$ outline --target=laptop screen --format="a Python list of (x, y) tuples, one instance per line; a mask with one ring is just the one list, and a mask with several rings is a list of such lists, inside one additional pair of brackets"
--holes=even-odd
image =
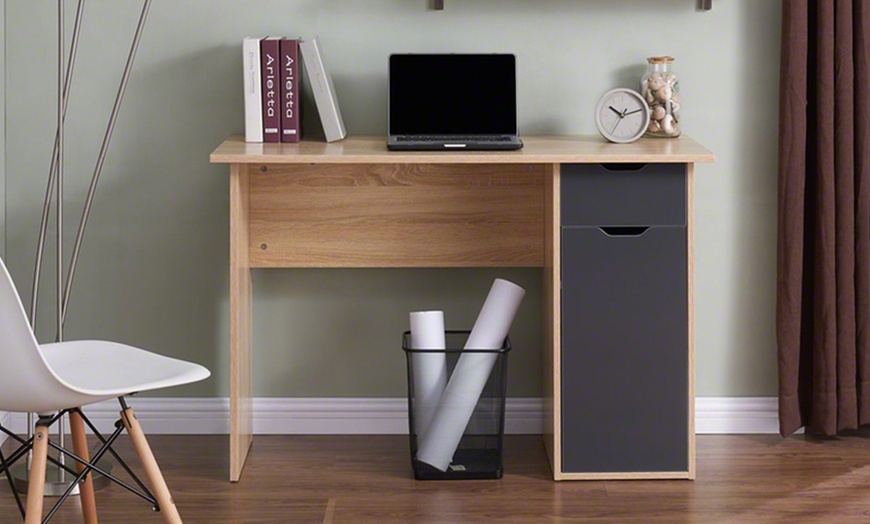
[(389, 135), (456, 135), (479, 134), (516, 134), (516, 73), (515, 56), (508, 54), (392, 54), (389, 61)]

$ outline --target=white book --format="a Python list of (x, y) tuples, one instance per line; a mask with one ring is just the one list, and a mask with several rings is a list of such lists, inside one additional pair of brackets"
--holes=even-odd
[(261, 92), (260, 38), (245, 37), (243, 41), (243, 56), (245, 128), (245, 142), (263, 142), (263, 124)]
[(321, 51), (316, 37), (311, 40), (301, 41), (299, 46), (308, 79), (309, 79), (327, 143), (343, 139), (346, 135), (346, 130), (341, 115), (334, 87), (330, 76), (323, 63)]

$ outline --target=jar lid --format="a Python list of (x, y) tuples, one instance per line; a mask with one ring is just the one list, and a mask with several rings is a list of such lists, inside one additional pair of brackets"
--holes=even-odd
[(672, 63), (675, 59), (670, 56), (655, 56), (647, 58), (648, 63), (655, 64), (667, 64)]

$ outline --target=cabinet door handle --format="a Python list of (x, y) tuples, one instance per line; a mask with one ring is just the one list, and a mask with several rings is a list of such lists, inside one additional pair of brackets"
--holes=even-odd
[(599, 165), (601, 165), (605, 170), (610, 171), (640, 171), (648, 165), (645, 163), (603, 163)]
[(606, 226), (597, 228), (609, 237), (638, 237), (644, 234), (649, 228), (648, 226)]

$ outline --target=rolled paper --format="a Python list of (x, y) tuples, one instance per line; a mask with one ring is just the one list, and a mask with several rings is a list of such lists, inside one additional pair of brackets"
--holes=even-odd
[[(446, 386), (425, 437), (419, 445), (416, 459), (441, 471), (446, 471), (465, 431), (498, 357), (498, 352), (484, 353), (467, 352), (461, 355)], [(502, 347), (525, 293), (523, 288), (503, 279), (496, 278), (465, 345), (465, 349), (498, 350)]]
[[(423, 437), (431, 421), (447, 382), (446, 353), (412, 353), (413, 390), (414, 402), (414, 430), (419, 442)], [(443, 311), (410, 312), (411, 349), (425, 349), (442, 350), (446, 349), (444, 319)]]

